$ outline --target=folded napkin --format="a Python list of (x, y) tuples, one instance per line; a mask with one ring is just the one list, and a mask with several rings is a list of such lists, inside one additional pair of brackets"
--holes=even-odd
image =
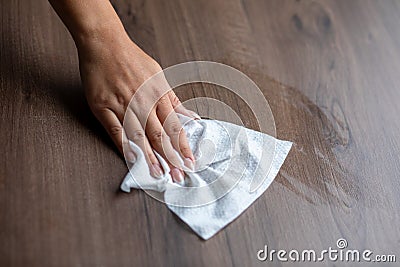
[(196, 159), (194, 172), (185, 169), (185, 181), (183, 186), (173, 183), (169, 171), (168, 163), (157, 153), (155, 153), (166, 173), (159, 179), (153, 178), (150, 174), (144, 155), (140, 148), (132, 142), (129, 143), (136, 155), (136, 160), (121, 184), (121, 189), (129, 193), (131, 188), (142, 189), (159, 200), (165, 202), (167, 206), (202, 238), (207, 240), (236, 218), (256, 200), (269, 186), (277, 174), (291, 148), (292, 142), (278, 140), (269, 135), (226, 122), (215, 120), (193, 120), (182, 115), (178, 115), (181, 122), (187, 134), (190, 146)]

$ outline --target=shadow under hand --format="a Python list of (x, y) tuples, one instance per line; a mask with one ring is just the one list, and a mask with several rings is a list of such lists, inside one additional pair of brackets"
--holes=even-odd
[(104, 129), (92, 113), (86, 101), (79, 74), (77, 54), (72, 40), (65, 41), (65, 38), (57, 39), (55, 35), (48, 38), (42, 38), (38, 35), (33, 38), (33, 34), (28, 27), (20, 29), (27, 32), (15, 34), (9, 29), (4, 29), (3, 36), (3, 42), (1, 52), (2, 64), (0, 64), (0, 73), (5, 86), (2, 86), (3, 96), (9, 102), (18, 101), (22, 102), (20, 112), (29, 117), (39, 117), (43, 120), (58, 119), (64, 117), (72, 117), (72, 123), (79, 128), (97, 136), (111, 149), (120, 154)]

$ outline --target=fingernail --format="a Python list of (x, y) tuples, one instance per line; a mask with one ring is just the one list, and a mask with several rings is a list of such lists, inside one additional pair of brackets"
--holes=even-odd
[(192, 116), (195, 120), (201, 120), (201, 117), (196, 113), (192, 111), (190, 112)]
[(126, 153), (126, 160), (132, 163), (134, 163), (136, 161), (136, 157), (134, 153), (130, 151), (129, 151), (127, 152)]
[(177, 168), (173, 168), (171, 171), (171, 175), (174, 181), (179, 184), (182, 185), (184, 185), (184, 177), (181, 171)]
[(194, 164), (192, 159), (190, 158), (185, 158), (184, 161), (184, 165), (188, 168), (193, 171), (194, 169)]
[(152, 176), (158, 178), (160, 178), (163, 174), (162, 170), (160, 165), (156, 163), (155, 163), (151, 165), (150, 171)]

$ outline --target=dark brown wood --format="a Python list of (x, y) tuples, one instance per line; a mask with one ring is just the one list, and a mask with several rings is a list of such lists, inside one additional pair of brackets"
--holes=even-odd
[[(275, 116), (278, 137), (295, 143), (280, 173), (266, 193), (232, 224), (208, 241), (202, 241), (162, 204), (142, 192), (122, 193), (117, 189), (126, 171), (126, 166), (104, 131), (91, 114), (86, 104), (80, 83), (76, 50), (68, 33), (46, 1), (12, 0), (1, 3), (0, 126), (0, 266), (248, 266), (259, 265), (255, 253), (266, 245), (274, 249), (323, 249), (334, 247), (338, 238), (346, 238), (351, 249), (371, 249), (375, 254), (396, 254), (399, 261), (400, 219), (400, 150), (398, 114), (400, 110), (400, 2), (395, 0), (375, 1), (360, 0), (320, 1), (295, 0), (167, 1), (112, 1), (131, 37), (164, 67), (192, 60), (209, 60), (228, 64), (242, 71), (255, 81), (263, 91)], [(209, 85), (190, 85), (177, 89), (177, 94), (184, 100), (200, 96), (214, 97), (230, 105), (250, 127), (257, 128), (249, 110), (232, 94)]]

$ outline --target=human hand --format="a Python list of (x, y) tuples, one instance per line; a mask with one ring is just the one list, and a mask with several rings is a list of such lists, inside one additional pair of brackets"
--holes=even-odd
[[(152, 176), (157, 177), (161, 176), (163, 171), (161, 166), (153, 152), (153, 148), (168, 161), (171, 168), (171, 176), (175, 182), (183, 182), (184, 177), (181, 164), (175, 150), (180, 153), (186, 167), (193, 169), (194, 157), (188, 143), (185, 132), (182, 128), (176, 112), (196, 119), (200, 118), (197, 114), (183, 107), (178, 98), (170, 88), (165, 78), (158, 79), (156, 83), (152, 84), (151, 89), (137, 91), (141, 84), (149, 78), (162, 70), (158, 63), (145, 53), (135, 44), (129, 38), (126, 33), (113, 33), (108, 38), (106, 34), (100, 38), (90, 39), (77, 45), (79, 57), (81, 77), (88, 103), (95, 116), (103, 125), (121, 153), (125, 150), (126, 159), (133, 162), (135, 158), (123, 135), (138, 145), (145, 154)], [(122, 126), (126, 114), (124, 129)]]

